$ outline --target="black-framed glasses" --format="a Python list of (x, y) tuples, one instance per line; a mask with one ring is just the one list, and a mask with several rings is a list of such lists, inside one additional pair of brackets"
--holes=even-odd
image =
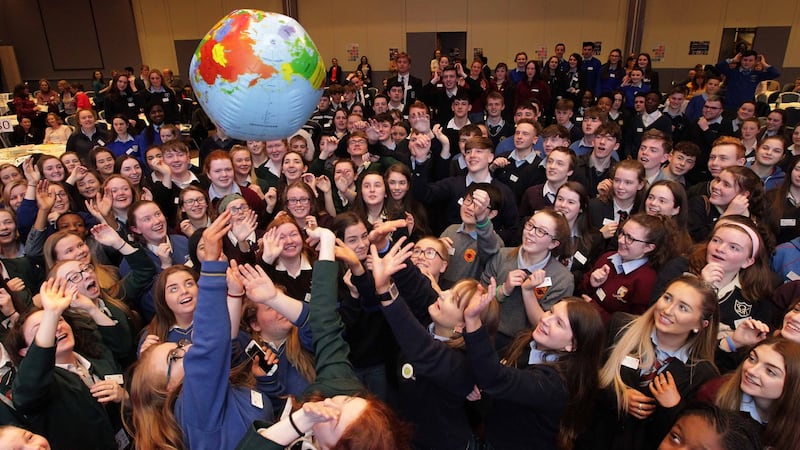
[(81, 266), (77, 272), (73, 272), (66, 276), (67, 281), (74, 284), (78, 283), (84, 279), (84, 273), (88, 273), (94, 270), (94, 266), (91, 264), (88, 264)]
[(548, 232), (545, 228), (537, 226), (531, 221), (525, 222), (524, 229), (527, 231), (533, 231), (534, 235), (540, 238), (546, 237), (550, 237), (552, 240), (556, 240), (556, 237)]
[(296, 204), (300, 204), (304, 205), (309, 203), (310, 202), (310, 198), (287, 198), (286, 200), (287, 204), (293, 205)]
[(618, 235), (623, 241), (626, 245), (630, 245), (633, 243), (651, 244), (651, 242), (635, 238), (631, 235), (623, 230), (620, 230)]
[(723, 108), (714, 106), (705, 105), (703, 107), (704, 109), (715, 110), (719, 110)]
[(194, 204), (201, 205), (205, 205), (207, 201), (203, 198), (198, 198), (194, 199), (184, 199), (183, 204), (190, 207), (196, 205)]
[(431, 260), (435, 259), (436, 256), (440, 257), (443, 261), (445, 259), (436, 249), (432, 248), (414, 248), (411, 253), (413, 257), (418, 257), (422, 254), (426, 259)]
[(171, 369), (174, 361), (184, 358), (186, 350), (185, 347), (190, 344), (190, 341), (186, 339), (181, 339), (177, 344), (177, 346), (171, 350), (168, 354), (167, 361), (168, 364), (167, 369), (167, 374), (166, 383), (168, 387), (171, 376)]

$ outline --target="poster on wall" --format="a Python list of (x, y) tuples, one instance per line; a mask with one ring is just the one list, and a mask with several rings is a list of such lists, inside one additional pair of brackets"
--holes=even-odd
[(394, 59), (395, 55), (399, 54), (399, 49), (397, 48), (389, 48), (389, 52), (388, 57), (389, 60), (393, 60)]
[(665, 48), (666, 48), (664, 43), (659, 43), (652, 47), (651, 58), (651, 62), (662, 62), (665, 57)]
[(547, 57), (547, 49), (546, 45), (538, 44), (534, 46), (534, 56), (536, 60), (544, 61)]
[(602, 51), (602, 41), (594, 41), (594, 55), (597, 56), (601, 55)]
[(689, 55), (709, 55), (710, 41), (705, 41), (690, 41), (689, 51)]
[(478, 59), (483, 56), (483, 48), (479, 47), (474, 47), (473, 50), (473, 59)]
[(347, 60), (351, 62), (359, 61), (359, 43), (351, 43), (346, 45), (346, 49), (345, 50), (348, 56)]

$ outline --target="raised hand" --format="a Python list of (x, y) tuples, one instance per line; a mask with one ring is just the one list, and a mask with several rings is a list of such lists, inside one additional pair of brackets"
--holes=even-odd
[(502, 286), (502, 291), (505, 296), (510, 296), (514, 288), (521, 286), (527, 278), (527, 272), (520, 269), (516, 269), (509, 272)]
[(40, 302), (43, 309), (48, 312), (53, 312), (60, 315), (64, 311), (70, 306), (75, 289), (67, 287), (67, 281), (62, 278), (50, 278), (42, 284), (40, 291)]
[(124, 245), (125, 241), (113, 228), (106, 224), (102, 223), (94, 226), (91, 230), (92, 235), (97, 242), (105, 246), (117, 249)]
[(99, 403), (103, 404), (112, 402), (119, 403), (127, 397), (127, 393), (123, 387), (116, 382), (111, 380), (102, 380), (95, 383), (90, 389), (91, 394)]
[(231, 228), (231, 212), (226, 210), (216, 218), (211, 225), (205, 229), (201, 238), (204, 244), (205, 252), (205, 260), (214, 261), (220, 260), (225, 257), (222, 253), (222, 239)]
[(487, 309), (489, 305), (494, 299), (495, 292), (497, 287), (496, 280), (492, 277), (489, 285), (486, 289), (481, 286), (476, 292), (475, 295), (471, 298), (467, 307), (464, 311), (464, 317), (467, 331), (470, 332), (477, 330), (481, 325), (481, 314)]
[(37, 166), (33, 162), (33, 157), (28, 157), (23, 163), (23, 173), (26, 179), (29, 184), (36, 184), (41, 179), (41, 175), (39, 170)]
[(322, 175), (316, 178), (316, 187), (324, 194), (331, 192), (332, 186), (330, 179), (326, 175)]
[(391, 276), (407, 266), (406, 262), (411, 255), (414, 244), (403, 245), (406, 241), (406, 237), (401, 237), (382, 258), (379, 256), (378, 251), (375, 245), (370, 245), (370, 251), (372, 266), (372, 272), (375, 285), (377, 291), (383, 291), (388, 290), (391, 280)]
[(283, 250), (283, 242), (278, 236), (277, 231), (277, 227), (273, 227), (262, 236), (262, 260), (268, 264), (273, 264)]
[(246, 264), (238, 267), (241, 278), (241, 281), (248, 298), (255, 303), (269, 304), (269, 302), (276, 298), (278, 292), (272, 281), (260, 266), (253, 266)]
[(251, 209), (244, 213), (244, 217), (239, 220), (232, 221), (231, 228), (231, 232), (239, 242), (246, 240), (256, 229), (257, 225), (257, 219), (256, 212)]
[(36, 186), (36, 198), (37, 206), (39, 210), (45, 212), (49, 212), (52, 208), (55, 203), (55, 197), (48, 192), (49, 184), (49, 180), (40, 180)]

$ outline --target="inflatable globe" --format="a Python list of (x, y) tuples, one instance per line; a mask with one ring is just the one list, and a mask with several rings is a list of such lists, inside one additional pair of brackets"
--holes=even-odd
[(262, 140), (286, 138), (296, 132), (308, 119), (315, 108), (320, 97), (325, 77), (325, 67), (314, 43), (300, 24), (291, 18), (280, 14), (242, 8), (232, 12), (218, 22), (201, 41), (192, 59), (190, 67), (190, 81), (200, 104), (211, 120), (229, 136), (240, 140)]

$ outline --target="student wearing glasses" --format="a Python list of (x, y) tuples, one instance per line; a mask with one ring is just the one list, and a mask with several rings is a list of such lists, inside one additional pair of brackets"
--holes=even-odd
[(607, 252), (599, 257), (592, 268), (585, 273), (579, 290), (585, 299), (597, 308), (605, 323), (609, 323), (612, 314), (619, 312), (641, 315), (649, 307), (652, 288), (656, 280), (657, 270), (673, 256), (671, 243), (677, 240), (677, 232), (672, 219), (662, 216), (651, 216), (638, 212), (622, 223), (616, 237), (619, 249), (615, 252)]
[(542, 309), (548, 311), (558, 301), (564, 297), (572, 295), (574, 287), (573, 276), (561, 261), (566, 259), (569, 247), (570, 231), (569, 224), (561, 214), (547, 208), (534, 214), (524, 225), (522, 235), (522, 244), (517, 247), (504, 247), (488, 261), (480, 281), (487, 286), (493, 277), (498, 282), (495, 295), (500, 304), (500, 318), (496, 348), (501, 349), (510, 343), (520, 331), (531, 328), (537, 321), (523, 300), (522, 291), (520, 287), (529, 276), (540, 271), (544, 271), (544, 281), (536, 287), (535, 296)]
[(13, 402), (17, 411), (28, 418), (31, 431), (44, 435), (55, 449), (78, 448), (118, 448), (114, 436), (125, 436), (119, 418), (119, 404), (127, 395), (122, 385), (124, 381), (121, 368), (113, 358), (106, 344), (114, 337), (102, 333), (114, 327), (114, 321), (95, 306), (85, 309), (101, 331), (103, 341), (96, 341), (94, 330), (81, 324), (74, 314), (65, 314), (71, 305), (89, 304), (78, 294), (77, 286), (84, 278), (83, 269), (77, 269), (47, 280), (40, 289), (41, 308), (33, 308), (20, 314), (17, 325), (10, 330), (6, 343), (10, 355), (19, 368), (12, 389)]

